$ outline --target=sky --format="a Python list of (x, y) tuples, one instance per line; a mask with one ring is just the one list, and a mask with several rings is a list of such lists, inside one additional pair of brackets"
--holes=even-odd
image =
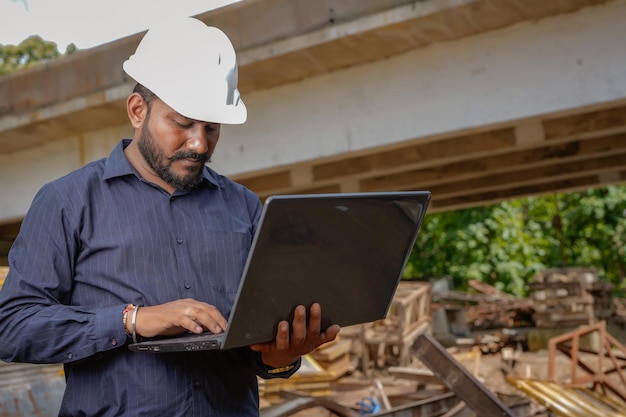
[(56, 42), (59, 51), (63, 53), (68, 44), (73, 43), (80, 49), (86, 49), (143, 31), (165, 17), (178, 15), (191, 16), (240, 0), (0, 0), (0, 44), (5, 45), (10, 44), (15, 45), (32, 35), (40, 35), (44, 40)]

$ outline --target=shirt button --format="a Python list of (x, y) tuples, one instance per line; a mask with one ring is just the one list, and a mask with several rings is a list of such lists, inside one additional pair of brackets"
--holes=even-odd
[(114, 346), (118, 345), (117, 344), (117, 340), (114, 338), (111, 339), (111, 344)]
[(184, 285), (185, 289), (190, 289), (191, 287), (190, 283), (185, 283)]
[(69, 360), (73, 359), (73, 353), (71, 352), (70, 351), (67, 355), (68, 359), (71, 359)]
[(201, 384), (197, 379), (195, 382), (194, 380), (194, 385), (197, 389), (198, 388), (202, 385)]
[(177, 238), (176, 241), (177, 243), (181, 244), (183, 243), (183, 239), (181, 238)]

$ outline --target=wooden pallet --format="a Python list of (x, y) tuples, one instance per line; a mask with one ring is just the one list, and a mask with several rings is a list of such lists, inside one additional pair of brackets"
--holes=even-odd
[(409, 349), (418, 334), (431, 331), (430, 299), (430, 284), (421, 282), (403, 281), (398, 286), (388, 313), (385, 319), (362, 326), (362, 341), (363, 345), (362, 362), (362, 371), (367, 371), (373, 364), (379, 368), (389, 364), (390, 356), (393, 356), (398, 366), (408, 366), (412, 357)]

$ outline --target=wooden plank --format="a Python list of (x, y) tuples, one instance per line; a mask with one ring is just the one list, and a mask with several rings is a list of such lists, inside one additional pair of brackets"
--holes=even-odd
[(426, 384), (443, 385), (442, 381), (434, 375), (432, 371), (428, 369), (421, 369), (410, 367), (389, 367), (388, 372), (395, 377), (407, 379), (419, 382), (420, 383)]
[[(468, 178), (463, 180), (463, 186), (456, 187), (456, 189), (483, 187), (487, 185), (499, 184), (526, 177), (533, 178), (579, 173), (584, 170), (597, 170), (623, 166), (623, 155), (618, 155), (626, 150), (626, 133), (587, 140), (581, 140), (563, 144), (554, 144), (536, 148), (489, 156), (482, 155), (475, 159), (468, 156), (462, 161), (443, 163), (435, 167), (416, 168), (411, 170), (406, 169), (402, 172), (383, 174), (361, 180), (361, 188), (366, 191), (393, 186), (407, 186), (413, 184), (428, 184), (431, 189), (433, 184), (438, 184), (443, 182), (458, 181), (459, 177)], [(451, 193), (441, 184), (437, 194)], [(489, 181), (478, 178), (490, 174)], [(400, 160), (393, 168), (403, 165)], [(509, 173), (507, 177), (501, 177), (503, 172)], [(587, 158), (581, 161), (581, 157)]]
[[(473, 193), (449, 198), (442, 196), (433, 200), (430, 206), (436, 211), (445, 209), (450, 210), (497, 202), (521, 196), (554, 193), (555, 190), (567, 190), (584, 189), (600, 185), (598, 175), (587, 175), (575, 178), (554, 180), (549, 179), (545, 182), (530, 184), (509, 184), (508, 188), (504, 188), (490, 191), (478, 192), (474, 189), (470, 189)], [(622, 178), (626, 179), (626, 169)], [(484, 178), (485, 182), (490, 181), (490, 178)]]
[(349, 353), (351, 349), (352, 341), (343, 339), (339, 339), (329, 345), (322, 348), (317, 349), (311, 353), (312, 357), (319, 362), (329, 362), (337, 359), (341, 356)]
[(313, 166), (313, 176), (316, 181), (335, 178), (341, 176), (361, 174), (382, 169), (394, 169), (401, 165), (407, 165), (420, 163), (426, 160), (442, 159), (456, 156), (460, 154), (466, 154), (490, 152), (500, 149), (512, 149), (515, 145), (515, 136), (513, 127), (497, 130), (438, 140), (429, 142), (419, 141), (410, 145), (395, 149), (373, 153), (369, 155), (362, 155), (331, 162), (321, 163)]
[(1, 288), (7, 275), (8, 275), (9, 267), (1, 266), (0, 267), (0, 288)]
[(354, 370), (356, 366), (354, 365), (352, 360), (349, 354), (345, 354), (332, 361), (318, 361), (319, 365), (325, 369), (325, 371), (332, 375), (334, 378), (338, 378)]
[(545, 120), (543, 124), (546, 140), (552, 140), (565, 137), (613, 129), (622, 129), (626, 124), (626, 106), (605, 109), (587, 113)]
[(237, 178), (237, 182), (256, 192), (260, 192), (265, 190), (285, 188), (290, 187), (292, 183), (290, 171), (287, 170), (283, 171), (259, 175), (249, 178)]

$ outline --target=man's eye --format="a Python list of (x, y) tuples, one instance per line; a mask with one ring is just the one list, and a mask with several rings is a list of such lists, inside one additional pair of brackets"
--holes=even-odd
[(188, 128), (192, 126), (192, 123), (189, 123), (181, 122), (174, 120), (175, 124), (182, 128)]

